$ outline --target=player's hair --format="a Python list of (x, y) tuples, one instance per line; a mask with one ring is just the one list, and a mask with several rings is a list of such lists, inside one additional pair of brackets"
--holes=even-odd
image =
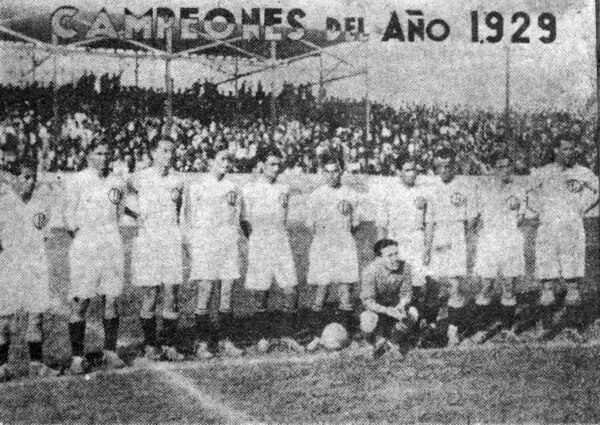
[(268, 145), (261, 148), (257, 151), (255, 159), (257, 163), (265, 163), (269, 156), (273, 156), (282, 159), (283, 155), (280, 150), (276, 146)]
[(106, 137), (107, 136), (97, 136), (92, 139), (92, 140), (87, 150), (86, 154), (88, 154), (96, 150), (97, 148), (102, 147), (106, 147), (109, 152), (110, 150), (110, 145)]
[(153, 145), (152, 150), (153, 151), (157, 149), (160, 144), (165, 142), (175, 145), (175, 143), (174, 139), (169, 136), (163, 136), (159, 138), (158, 138), (157, 142)]
[(511, 164), (514, 162), (512, 157), (507, 150), (498, 150), (498, 151), (494, 151), (490, 156), (490, 164), (494, 167), (495, 167), (497, 162), (501, 160), (507, 159)]
[(453, 162), (457, 161), (456, 160), (456, 152), (449, 148), (445, 147), (436, 151), (434, 155), (435, 158), (439, 158), (445, 160), (450, 160)]
[(218, 154), (222, 152), (226, 152), (226, 156), (228, 160), (232, 160), (232, 156), (229, 152), (227, 148), (223, 148), (221, 149), (211, 150), (208, 154), (207, 156), (209, 160), (212, 160), (216, 158)]
[(22, 174), (24, 170), (33, 170), (36, 175), (37, 175), (38, 162), (32, 157), (30, 156), (21, 160), (18, 165), (17, 170), (18, 175)]
[(344, 161), (342, 157), (342, 156), (334, 152), (329, 151), (325, 151), (320, 157), (320, 163), (322, 167), (329, 164), (333, 164), (337, 165), (342, 171), (345, 167)]
[(551, 145), (552, 149), (558, 149), (560, 146), (560, 144), (563, 140), (572, 144), (576, 144), (576, 139), (574, 135), (570, 132), (562, 132), (564, 133), (560, 133), (556, 136), (554, 138)]
[(417, 161), (415, 157), (407, 154), (401, 154), (396, 158), (395, 163), (397, 170), (402, 170), (403, 166), (407, 163), (413, 163), (417, 166)]
[(385, 239), (378, 240), (374, 245), (373, 250), (375, 254), (377, 257), (381, 256), (381, 253), (384, 248), (391, 246), (397, 246), (398, 244), (395, 240), (384, 238)]

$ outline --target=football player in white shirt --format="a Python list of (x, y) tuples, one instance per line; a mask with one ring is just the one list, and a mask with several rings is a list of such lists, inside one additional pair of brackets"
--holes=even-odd
[[(225, 178), (230, 166), (230, 158), (227, 150), (220, 150), (210, 161), (210, 171), (202, 181), (190, 183), (184, 191), (183, 214), (188, 244), (191, 249), (191, 268), (190, 281), (196, 282), (198, 287), (195, 324), (196, 356), (200, 358), (211, 358), (217, 341), (219, 352), (227, 356), (238, 357), (243, 352), (234, 345), (237, 326), (232, 312), (231, 294), (234, 281), (240, 278), (240, 270), (239, 243), (240, 239), (241, 195), (236, 184)], [(208, 311), (214, 296), (219, 306), (217, 319)]]
[(478, 235), (476, 260), (474, 273), (482, 278), (482, 288), (475, 301), (476, 307), (475, 335), (470, 340), (476, 343), (483, 342), (483, 338), (491, 336), (483, 330), (493, 321), (492, 300), (494, 293), (500, 292), (500, 314), (501, 324), (508, 332), (512, 332), (515, 321), (516, 306), (515, 281), (517, 277), (524, 275), (525, 270), (524, 247), (524, 235), (519, 226), (525, 215), (526, 201), (526, 189), (514, 182), (513, 161), (507, 153), (496, 153), (491, 159), (494, 169), (494, 174), (480, 189), (480, 204), (482, 228)]
[(17, 191), (7, 185), (0, 184), (0, 282), (0, 289), (3, 293), (0, 297), (0, 382), (10, 379), (12, 374), (7, 364), (10, 344), (11, 323), (16, 312), (22, 308), (27, 314), (26, 340), (28, 344), (30, 361), (29, 376), (34, 377), (58, 376), (58, 371), (50, 368), (43, 363), (43, 322), (44, 314), (50, 306), (48, 260), (45, 250), (45, 241), (49, 234), (49, 226), (51, 209), (49, 204), (39, 193), (36, 182), (37, 178), (36, 165), (31, 162), (22, 162), (19, 167)]
[(122, 293), (124, 277), (124, 258), (123, 245), (118, 225), (121, 212), (123, 195), (126, 188), (122, 180), (108, 174), (108, 147), (101, 142), (96, 142), (90, 149), (87, 155), (87, 168), (73, 175), (68, 182), (66, 193), (68, 200), (66, 221), (74, 239), (70, 249), (70, 289), (71, 311), (69, 319), (69, 332), (73, 355), (70, 370), (71, 374), (81, 374), (87, 371), (88, 365), (84, 358), (84, 344), (86, 324), (86, 313), (92, 297), (101, 296), (103, 300), (104, 332), (104, 361), (108, 367), (123, 367), (124, 363), (116, 354), (119, 320), (117, 305), (117, 297)]
[[(312, 307), (309, 313), (309, 331), (314, 340), (306, 347), (309, 351), (318, 347), (318, 337), (331, 319), (345, 326), (351, 336), (357, 330), (353, 320), (352, 287), (359, 282), (359, 271), (357, 247), (353, 234), (360, 222), (358, 211), (358, 193), (342, 185), (343, 162), (333, 154), (324, 154), (321, 159), (321, 172), (325, 178), (325, 183), (309, 195), (306, 210), (307, 214), (306, 225), (313, 234), (309, 255), (309, 263), (307, 283), (316, 287), (316, 292)], [(338, 285), (339, 306), (333, 317), (325, 317), (323, 309), (329, 291), (333, 285)]]
[(558, 288), (558, 284), (562, 281), (566, 287), (566, 295), (564, 302), (566, 310), (565, 325), (574, 328), (581, 327), (579, 316), (581, 303), (581, 281), (585, 273), (585, 234), (583, 218), (586, 212), (598, 202), (598, 177), (589, 169), (575, 163), (575, 141), (569, 136), (558, 136), (554, 147), (555, 161), (531, 173), (538, 181), (538, 187), (531, 192), (531, 208), (539, 213), (540, 223), (537, 231), (536, 248), (536, 276), (542, 283), (542, 290), (539, 302), (542, 310), (542, 316), (538, 326), (539, 335), (543, 336), (552, 323), (553, 310), (556, 306), (555, 292)]
[[(152, 153), (153, 161), (152, 166), (137, 173), (130, 182), (133, 191), (137, 193), (137, 205), (127, 209), (139, 222), (138, 236), (134, 241), (132, 260), (134, 285), (144, 288), (140, 315), (145, 342), (144, 357), (153, 360), (159, 357), (171, 361), (180, 361), (185, 357), (174, 348), (177, 340), (177, 324), (179, 316), (177, 294), (183, 280), (182, 237), (179, 221), (183, 186), (180, 177), (174, 175), (171, 166), (173, 156), (174, 144), (170, 138), (163, 137), (158, 142)], [(156, 334), (156, 308), (161, 286), (163, 290), (162, 315), (162, 334), (158, 342)], [(157, 345), (161, 345), (161, 354), (156, 352)]]
[(465, 312), (466, 301), (463, 287), (467, 273), (467, 259), (466, 232), (474, 229), (477, 224), (478, 212), (477, 193), (471, 182), (456, 176), (456, 154), (452, 150), (445, 148), (437, 152), (434, 159), (436, 173), (440, 178), (440, 182), (435, 185), (427, 202), (424, 259), (424, 264), (429, 266), (429, 273), (432, 278), (443, 284), (447, 284), (449, 290), (448, 307), (448, 345), (455, 345), (459, 343), (459, 334), (466, 330), (467, 324), (467, 318)]
[(423, 315), (424, 311), (423, 306), (424, 288), (427, 272), (423, 262), (425, 241), (424, 233), (425, 223), (425, 213), (427, 206), (427, 189), (421, 184), (417, 184), (417, 163), (411, 158), (400, 156), (396, 162), (399, 179), (394, 179), (394, 183), (390, 185), (378, 204), (378, 209), (376, 219), (376, 224), (378, 231), (378, 239), (388, 238), (397, 242), (400, 259), (411, 264), (413, 304)]
[[(256, 181), (245, 185), (242, 192), (244, 204), (242, 222), (245, 231), (249, 236), (248, 268), (245, 281), (245, 288), (252, 292), (259, 306), (259, 310), (252, 319), (254, 337), (260, 341), (257, 346), (258, 352), (266, 352), (270, 345), (270, 338), (281, 341), (289, 350), (302, 351), (303, 347), (292, 338), (295, 333), (297, 310), (297, 277), (287, 230), (287, 222), (290, 193), (289, 186), (277, 182), (282, 160), (281, 153), (275, 148), (267, 148), (256, 154), (260, 173)], [(274, 279), (284, 293), (285, 303), (283, 310), (280, 314), (267, 312), (268, 300), (268, 291), (271, 287)]]

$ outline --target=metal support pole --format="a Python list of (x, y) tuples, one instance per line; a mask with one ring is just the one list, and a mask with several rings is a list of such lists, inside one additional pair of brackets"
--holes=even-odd
[(323, 102), (325, 93), (324, 90), (324, 85), (323, 78), (324, 80), (323, 69), (323, 59), (322, 54), (319, 54), (319, 84), (318, 101), (318, 105), (321, 106)]
[(240, 109), (239, 87), (239, 80), (238, 82), (239, 76), (239, 59), (237, 55), (235, 57), (235, 72), (234, 76), (235, 80), (234, 81), (235, 87), (235, 91), (236, 101), (235, 99), (236, 105), (236, 111), (239, 111)]
[(276, 62), (277, 58), (276, 45), (276, 41), (271, 41), (270, 57), (271, 61), (272, 70), (271, 93), (271, 121), (273, 124), (276, 122), (277, 114), (277, 99), (275, 91), (276, 91)]
[(512, 137), (512, 131), (510, 119), (510, 46), (508, 43), (506, 47), (505, 82), (505, 135), (511, 155), (515, 156), (516, 150), (516, 144)]
[(165, 110), (165, 120), (169, 132), (172, 124), (173, 113), (172, 109), (173, 103), (173, 82), (171, 76), (172, 47), (172, 40), (173, 32), (171, 27), (166, 30), (166, 46), (168, 55), (165, 61), (165, 91), (166, 95)]
[(32, 51), (32, 84), (35, 84), (37, 75), (36, 71), (37, 67), (36, 56), (36, 48), (37, 47), (33, 46)]
[(135, 86), (137, 89), (139, 86), (139, 56), (137, 50), (135, 52), (135, 66), (134, 70)]
[(368, 43), (367, 41), (365, 48), (366, 48), (365, 80), (365, 133), (365, 140), (370, 142), (371, 138), (371, 127), (370, 123), (371, 115), (370, 84), (370, 69), (369, 65), (370, 59)]
[[(53, 58), (53, 75), (52, 79), (53, 91), (53, 120), (52, 137), (55, 143), (58, 142), (59, 137), (60, 133), (59, 113), (58, 94), (58, 56), (59, 54), (57, 50), (55, 50)], [(59, 43), (58, 35), (54, 34), (52, 36), (52, 42), (53, 46), (57, 47)]]

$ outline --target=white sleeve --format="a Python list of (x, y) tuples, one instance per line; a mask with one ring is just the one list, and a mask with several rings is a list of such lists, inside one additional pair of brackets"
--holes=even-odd
[(79, 178), (78, 176), (73, 176), (67, 180), (65, 187), (66, 204), (65, 208), (64, 217), (66, 225), (69, 230), (76, 230), (78, 226), (78, 222), (77, 218), (78, 212), (79, 202), (81, 194)]
[(314, 191), (306, 196), (306, 208), (304, 209), (303, 220), (306, 227), (312, 231), (316, 224), (316, 213), (315, 215), (316, 207), (315, 209), (316, 201), (316, 195)]

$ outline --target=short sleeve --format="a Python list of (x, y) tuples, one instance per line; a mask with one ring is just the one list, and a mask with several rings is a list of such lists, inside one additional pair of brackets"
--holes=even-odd
[(376, 269), (372, 263), (363, 270), (361, 278), (361, 283), (360, 298), (363, 303), (368, 300), (376, 298), (376, 280), (377, 276)]
[(306, 202), (306, 207), (304, 208), (303, 219), (305, 226), (311, 229), (315, 226), (316, 222), (316, 213), (315, 215), (317, 200), (317, 195), (316, 190), (305, 196), (307, 197), (305, 198)]
[(409, 263), (405, 262), (403, 272), (403, 280), (402, 285), (400, 289), (400, 299), (407, 298), (409, 299), (412, 298), (412, 288), (413, 280), (412, 282), (413, 276), (412, 267)]
[(249, 211), (250, 193), (250, 189), (246, 184), (240, 191), (241, 195), (240, 212), (240, 220), (250, 222)]
[(431, 223), (429, 224), (435, 223), (436, 217), (436, 206), (435, 191), (431, 190), (425, 197), (426, 203), (425, 219), (425, 223)]
[(348, 190), (348, 197), (352, 205), (352, 211), (353, 209), (352, 217), (352, 221), (351, 225), (356, 228), (363, 221), (365, 221), (364, 217), (365, 215), (364, 207), (364, 203), (362, 202), (362, 198), (359, 193), (353, 190)]

